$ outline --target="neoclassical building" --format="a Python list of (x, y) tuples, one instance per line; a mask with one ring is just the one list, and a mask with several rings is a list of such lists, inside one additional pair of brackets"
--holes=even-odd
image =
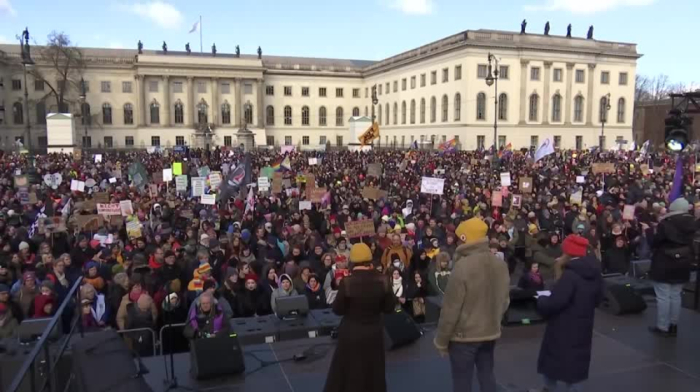
[[(196, 129), (213, 129), (212, 144), (236, 145), (236, 132), (245, 125), (255, 134), (256, 145), (293, 145), (311, 149), (327, 143), (340, 146), (357, 142), (350, 137), (349, 126), (355, 117), (372, 115), (371, 89), (376, 85), (378, 102), (374, 109), (381, 133), (380, 146), (408, 147), (414, 140), (437, 143), (457, 137), (463, 149), (487, 148), (493, 144), (494, 115), (497, 119), (499, 145), (510, 143), (516, 148), (530, 147), (549, 137), (560, 148), (584, 148), (598, 145), (604, 125), (604, 143), (607, 148), (615, 147), (615, 140), (632, 140), (632, 118), (637, 52), (635, 44), (547, 35), (486, 30), (468, 30), (380, 61), (371, 61), (248, 55), (125, 50), (121, 49), (81, 48), (87, 68), (81, 73), (87, 85), (83, 109), (77, 100), (78, 88), (70, 89), (73, 103), (67, 108), (71, 113), (91, 113), (87, 122), (77, 116), (76, 130), (85, 147), (121, 148), (194, 144)], [(0, 45), (7, 61), (0, 67), (0, 142), (3, 148), (11, 148), (17, 138), (25, 138), (24, 82), (19, 45)], [(54, 99), (47, 96), (47, 86), (28, 77), (31, 132), (34, 146), (46, 146), (46, 114), (59, 111)], [(498, 95), (486, 82), (489, 52), (499, 61)], [(50, 65), (37, 63), (50, 75)]]

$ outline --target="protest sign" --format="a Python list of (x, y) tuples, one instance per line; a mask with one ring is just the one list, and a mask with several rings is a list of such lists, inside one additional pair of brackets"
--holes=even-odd
[(110, 204), (102, 203), (96, 203), (98, 215), (113, 216), (122, 215), (121, 210), (121, 205), (118, 203), (108, 203)]
[(582, 203), (582, 191), (579, 191), (572, 193), (570, 197), (570, 204), (573, 205), (581, 205)]
[(94, 157), (94, 162), (97, 163), (101, 163), (102, 161), (102, 154), (95, 154)]
[(71, 180), (71, 191), (80, 192), (84, 192), (85, 190), (85, 182), (76, 180)]
[(421, 193), (424, 193), (441, 195), (443, 194), (444, 186), (444, 179), (428, 177), (422, 177), (421, 182)]
[(318, 163), (318, 159), (316, 158), (309, 158), (308, 161), (309, 165), (317, 165)]
[(120, 207), (122, 216), (126, 216), (133, 215), (134, 213), (133, 205), (131, 200), (123, 200), (119, 202)]
[(109, 183), (112, 184), (116, 183), (117, 181), (118, 180), (114, 177), (110, 177), (112, 178), (109, 178)]
[(200, 167), (197, 172), (198, 172), (199, 177), (201, 177), (206, 178), (210, 173), (210, 168), (207, 166), (202, 166), (204, 167)]
[(305, 177), (306, 189), (309, 190), (316, 187), (315, 179), (315, 175), (311, 174), (306, 174)]
[(592, 166), (592, 170), (594, 174), (598, 174), (602, 173), (609, 174), (615, 173), (615, 164), (613, 163), (593, 163)]
[(387, 191), (372, 187), (364, 187), (362, 191), (362, 197), (367, 199), (374, 200), (378, 200), (383, 198), (385, 199), (388, 195)]
[(307, 197), (311, 202), (316, 203), (322, 203), (323, 198), (326, 193), (326, 189), (324, 188), (314, 188), (308, 191), (307, 192)]
[(285, 146), (281, 146), (281, 154), (284, 155), (288, 153), (291, 153), (295, 151), (295, 146), (289, 145), (283, 145)]
[(273, 178), (275, 171), (272, 167), (268, 166), (267, 166), (261, 169), (260, 177), (261, 176), (262, 177)]
[(584, 184), (585, 182), (585, 176), (576, 176), (576, 183), (580, 184)]
[(109, 203), (110, 197), (109, 199), (109, 194), (106, 192), (97, 192), (93, 195), (93, 199), (94, 199), (96, 203)]
[(494, 191), (492, 194), (492, 203), (491, 203), (493, 207), (502, 207), (503, 201), (503, 196), (501, 192), (502, 191)]
[(18, 196), (20, 200), (20, 204), (25, 205), (30, 204), (29, 196), (29, 192), (27, 187), (22, 187), (18, 189)]
[(53, 217), (49, 217), (45, 219), (40, 220), (41, 224), (43, 224), (46, 231), (50, 233), (66, 232), (67, 230), (66, 222), (65, 217), (61, 216), (55, 216)]
[(501, 186), (506, 187), (511, 186), (511, 176), (509, 172), (503, 172), (505, 173), (500, 173), (501, 185)]
[(192, 192), (192, 196), (195, 197), (200, 196), (204, 194), (205, 182), (205, 178), (203, 177), (192, 177), (191, 180)]
[(130, 239), (134, 239), (142, 237), (142, 229), (141, 231), (142, 226), (140, 222), (137, 220), (131, 220), (126, 222), (126, 229), (127, 235)]
[(214, 205), (216, 201), (216, 194), (202, 194), (200, 200), (201, 204), (206, 205)]
[[(640, 169), (643, 175), (648, 175), (650, 171), (649, 170), (649, 165), (647, 164), (642, 164), (641, 166), (640, 164)], [(697, 166), (696, 168), (696, 173), (697, 171)]]
[(266, 177), (259, 177), (257, 183), (258, 183), (258, 187), (260, 191), (267, 191), (270, 187), (270, 179)]
[(172, 166), (172, 173), (174, 176), (178, 176), (183, 174), (183, 164), (180, 162), (174, 162)]
[(519, 183), (519, 189), (524, 193), (532, 193), (533, 189), (533, 183), (532, 178), (528, 177), (521, 177)]
[(310, 201), (299, 201), (299, 209), (300, 211), (305, 210), (311, 210), (312, 208), (312, 202)]
[(347, 235), (347, 238), (356, 238), (375, 235), (375, 228), (373, 220), (369, 219), (353, 221), (346, 222), (345, 227)]
[(635, 206), (633, 205), (625, 205), (623, 211), (623, 220), (632, 220), (634, 219), (635, 211)]
[(77, 225), (80, 230), (91, 231), (98, 231), (102, 224), (103, 220), (102, 216), (98, 215), (75, 215)]
[(186, 191), (188, 186), (188, 179), (187, 175), (178, 175), (175, 177), (176, 187), (176, 191)]
[(57, 189), (60, 185), (62, 181), (62, 175), (59, 173), (55, 173), (51, 174), (45, 174), (43, 178), (46, 185), (53, 189)]
[(164, 182), (169, 182), (173, 180), (173, 169), (171, 168), (167, 168), (162, 170), (162, 178)]
[(165, 181), (163, 172), (155, 172), (151, 174), (153, 184), (158, 185), (156, 184), (161, 184)]
[(520, 208), (522, 205), (522, 195), (515, 195), (515, 193), (512, 197), (512, 206), (515, 207)]
[(273, 175), (272, 184), (272, 193), (275, 194), (281, 193), (282, 189), (282, 183), (283, 179), (282, 177), (282, 173), (277, 173), (276, 171)]
[(156, 184), (148, 184), (150, 198), (157, 198), (158, 194), (158, 185)]
[(368, 176), (372, 176), (376, 178), (380, 178), (382, 176), (383, 170), (382, 164), (378, 163), (372, 163), (367, 166), (367, 174)]
[(222, 174), (219, 172), (211, 172), (209, 175), (209, 180), (210, 188), (213, 189), (217, 189), (219, 188), (222, 181)]

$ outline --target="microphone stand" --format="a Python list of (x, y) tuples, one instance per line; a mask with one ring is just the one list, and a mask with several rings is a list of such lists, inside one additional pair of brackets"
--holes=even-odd
[[(166, 387), (164, 392), (168, 392), (172, 390), (182, 389), (185, 390), (194, 391), (194, 389), (188, 387), (180, 386), (175, 374), (174, 363), (174, 349), (172, 329), (173, 321), (173, 316), (170, 314), (174, 311), (170, 299), (170, 295), (169, 288), (166, 292), (166, 296), (165, 300), (167, 304), (168, 310), (164, 312), (164, 320), (167, 326), (167, 330), (169, 331), (168, 338), (169, 351), (170, 369), (170, 379), (167, 378), (168, 371), (166, 362), (165, 368), (166, 372), (166, 379), (163, 381)], [(182, 302), (179, 302), (178, 306), (182, 306)]]

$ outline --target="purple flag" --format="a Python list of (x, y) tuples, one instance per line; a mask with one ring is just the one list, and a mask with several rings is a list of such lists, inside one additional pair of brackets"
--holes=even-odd
[(682, 158), (679, 153), (676, 164), (676, 169), (670, 194), (669, 195), (669, 203), (672, 203), (676, 199), (680, 198), (681, 196), (683, 186), (683, 163)]

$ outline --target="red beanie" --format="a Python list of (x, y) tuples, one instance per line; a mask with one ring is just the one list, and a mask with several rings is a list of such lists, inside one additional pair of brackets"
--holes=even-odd
[(564, 253), (574, 257), (584, 257), (587, 253), (587, 248), (590, 242), (585, 238), (578, 235), (570, 235), (563, 241), (562, 248)]

